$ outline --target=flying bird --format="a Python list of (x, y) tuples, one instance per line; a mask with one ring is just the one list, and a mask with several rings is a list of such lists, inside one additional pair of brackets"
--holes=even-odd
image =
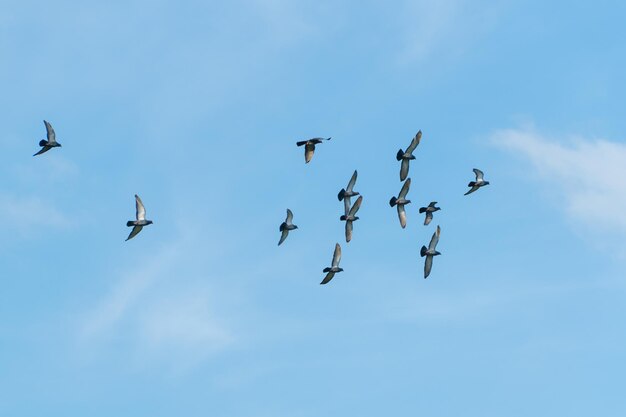
[(341, 216), (340, 220), (346, 222), (345, 226), (345, 230), (346, 242), (350, 242), (352, 237), (353, 226), (353, 222), (360, 218), (356, 215), (361, 205), (363, 198), (362, 196), (359, 196), (352, 207), (350, 209), (348, 213)]
[(127, 241), (134, 237), (141, 231), (143, 227), (154, 223), (150, 220), (145, 220), (146, 211), (144, 206), (139, 196), (135, 194), (136, 206), (136, 221), (127, 221), (127, 227), (134, 227), (126, 240)]
[(429, 275), (432, 269), (433, 257), (442, 254), (436, 250), (436, 246), (438, 243), (440, 235), (440, 228), (438, 225), (436, 230), (432, 237), (428, 248), (422, 246), (420, 253), (421, 257), (426, 257), (424, 269), (424, 278), (426, 279)]
[(426, 207), (422, 207), (419, 209), (419, 213), (426, 213), (425, 222), (424, 220), (424, 225), (428, 225), (431, 221), (433, 218), (433, 213), (441, 209), (440, 207), (436, 207), (437, 202), (432, 202)]
[(47, 140), (41, 140), (38, 145), (43, 148), (32, 156), (36, 156), (42, 154), (55, 147), (61, 147), (61, 144), (56, 141), (55, 131), (54, 130), (50, 123), (44, 120), (45, 125), (47, 133)]
[(489, 185), (489, 181), (484, 181), (484, 175), (482, 171), (478, 169), (474, 168), (473, 171), (475, 173), (476, 179), (475, 181), (469, 182), (468, 187), (471, 187), (471, 189), (463, 195), (467, 195), (474, 192), (480, 188), (484, 186)]
[(344, 201), (344, 211), (347, 216), (350, 209), (350, 199), (351, 197), (359, 195), (359, 192), (353, 191), (353, 188), (356, 182), (357, 178), (357, 171), (355, 170), (346, 188), (344, 189), (342, 188), (338, 194), (339, 201)]
[(284, 222), (280, 225), (279, 229), (282, 233), (278, 245), (280, 245), (284, 242), (287, 237), (289, 233), (289, 231), (297, 229), (299, 227), (292, 223), (293, 215), (293, 214), (290, 209), (287, 209), (287, 216), (285, 222)]
[(321, 143), (325, 140), (330, 140), (331, 137), (327, 138), (314, 138), (304, 141), (299, 141), (295, 144), (298, 146), (305, 146), (305, 163), (309, 163), (313, 156), (315, 149), (315, 145)]
[(323, 280), (320, 284), (322, 285), (326, 284), (331, 281), (336, 273), (344, 271), (339, 267), (339, 263), (341, 259), (341, 248), (338, 242), (336, 244), (333, 256), (331, 267), (324, 268), (323, 272), (327, 274)]
[(411, 178), (408, 178), (403, 185), (400, 191), (398, 198), (394, 197), (390, 199), (389, 203), (391, 207), (397, 206), (398, 215), (401, 227), (404, 228), (406, 227), (406, 218), (405, 205), (411, 203), (411, 201), (406, 199), (407, 194), (408, 194), (411, 182)]
[(409, 170), (409, 161), (415, 159), (415, 156), (413, 156), (413, 152), (419, 144), (422, 136), (421, 129), (415, 136), (412, 140), (405, 152), (401, 149), (397, 152), (396, 159), (401, 162), (400, 181), (404, 181), (407, 177)]

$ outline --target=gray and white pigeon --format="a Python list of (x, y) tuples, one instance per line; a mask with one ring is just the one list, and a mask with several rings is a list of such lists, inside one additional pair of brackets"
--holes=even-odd
[(54, 130), (50, 123), (44, 120), (45, 125), (47, 133), (47, 140), (41, 140), (38, 145), (43, 148), (32, 156), (36, 156), (42, 154), (55, 147), (61, 147), (61, 144), (56, 141), (55, 131)]
[(420, 253), (421, 257), (426, 257), (424, 269), (424, 278), (426, 279), (429, 275), (432, 269), (433, 257), (442, 254), (436, 250), (436, 246), (438, 243), (440, 235), (440, 228), (438, 225), (436, 230), (432, 237), (428, 248), (422, 246)]
[(327, 274), (323, 280), (320, 284), (322, 285), (326, 284), (331, 281), (336, 273), (344, 271), (339, 267), (339, 263), (341, 259), (341, 248), (338, 242), (336, 244), (333, 256), (331, 267), (324, 268), (323, 272)]
[(341, 216), (340, 220), (346, 222), (345, 226), (345, 230), (346, 242), (350, 242), (352, 237), (353, 226), (353, 222), (360, 218), (356, 215), (361, 205), (363, 198), (362, 196), (359, 196), (352, 207), (350, 209), (348, 213)]
[(482, 171), (478, 169), (474, 168), (473, 171), (475, 173), (476, 179), (475, 181), (469, 182), (468, 187), (471, 187), (471, 189), (463, 195), (467, 195), (474, 192), (480, 188), (484, 186), (489, 185), (489, 182), (484, 180), (484, 175)]
[(126, 240), (127, 241), (134, 237), (141, 231), (143, 227), (149, 225), (153, 223), (153, 221), (145, 219), (146, 211), (144, 206), (139, 196), (135, 194), (136, 206), (136, 221), (127, 221), (127, 227), (134, 227)]
[(422, 207), (419, 209), (419, 213), (426, 213), (426, 217), (424, 223), (424, 225), (428, 225), (431, 221), (433, 218), (433, 213), (441, 209), (440, 207), (436, 207), (437, 202), (432, 202), (426, 207)]
[(409, 161), (415, 159), (415, 156), (413, 156), (413, 152), (419, 144), (422, 136), (421, 129), (415, 136), (412, 140), (406, 151), (402, 151), (402, 149), (398, 150), (396, 157), (398, 161), (401, 161), (400, 180), (403, 181), (406, 179), (409, 171)]
[(315, 149), (315, 145), (321, 143), (325, 140), (330, 140), (331, 137), (327, 138), (314, 138), (307, 140), (303, 141), (299, 141), (295, 144), (298, 146), (305, 146), (305, 163), (309, 163), (312, 158), (314, 154)]
[(406, 199), (407, 194), (408, 194), (411, 182), (411, 178), (408, 178), (403, 185), (400, 192), (398, 197), (392, 197), (389, 202), (391, 207), (397, 206), (398, 215), (401, 227), (404, 228), (406, 227), (406, 218), (405, 205), (411, 203), (411, 201)]
[(281, 231), (281, 237), (278, 243), (278, 245), (280, 245), (284, 242), (287, 237), (289, 233), (289, 231), (297, 229), (299, 227), (292, 223), (293, 215), (293, 214), (290, 209), (287, 209), (287, 216), (285, 222), (282, 223), (279, 228), (279, 231)]
[(351, 203), (350, 199), (351, 197), (359, 195), (359, 192), (353, 191), (353, 188), (356, 182), (357, 178), (357, 171), (355, 170), (346, 188), (344, 189), (342, 188), (338, 194), (339, 201), (344, 201), (344, 213), (347, 215), (350, 209), (350, 203)]

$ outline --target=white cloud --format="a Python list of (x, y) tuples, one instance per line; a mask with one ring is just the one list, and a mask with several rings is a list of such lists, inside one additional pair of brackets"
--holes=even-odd
[(528, 159), (535, 169), (535, 177), (558, 192), (563, 198), (562, 208), (579, 224), (601, 229), (616, 231), (622, 234), (626, 233), (626, 158), (626, 144), (600, 139), (573, 137), (562, 140), (555, 140), (529, 129), (508, 129), (495, 132), (492, 137), (493, 144)]

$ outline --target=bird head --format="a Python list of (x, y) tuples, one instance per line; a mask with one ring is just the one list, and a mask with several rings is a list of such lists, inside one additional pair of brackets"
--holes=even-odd
[(146, 223), (147, 225), (152, 224), (153, 224), (153, 221), (149, 220), (147, 220)]

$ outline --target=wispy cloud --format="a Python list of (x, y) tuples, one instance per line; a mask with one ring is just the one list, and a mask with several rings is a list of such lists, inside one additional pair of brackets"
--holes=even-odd
[(13, 230), (23, 236), (28, 235), (35, 229), (43, 227), (64, 228), (71, 225), (71, 221), (61, 212), (55, 208), (52, 204), (37, 197), (18, 197), (10, 194), (0, 195), (0, 223), (5, 230)]
[(603, 139), (574, 137), (554, 139), (530, 129), (508, 129), (495, 132), (492, 137), (493, 144), (524, 158), (530, 162), (534, 168), (534, 177), (558, 192), (564, 198), (562, 206), (567, 213), (580, 224), (626, 234), (626, 178), (626, 144)]
[(405, 45), (400, 54), (400, 61), (405, 62), (420, 62), (432, 57), (440, 58), (444, 55), (454, 54), (464, 49), (469, 42), (487, 33), (495, 23), (499, 9), (492, 4), (488, 5), (462, 0), (443, 0), (439, 1), (414, 1), (408, 2), (402, 15), (405, 20), (403, 27), (407, 28), (405, 32), (404, 41)]

